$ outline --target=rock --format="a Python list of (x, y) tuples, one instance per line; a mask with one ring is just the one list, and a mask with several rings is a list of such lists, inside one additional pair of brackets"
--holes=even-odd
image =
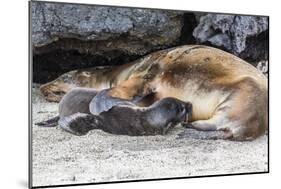
[(214, 46), (222, 48), (240, 57), (251, 61), (266, 60), (268, 56), (268, 17), (258, 16), (247, 16), (216, 14), (209, 14), (199, 17), (199, 23), (193, 32), (193, 35), (197, 41), (197, 42), (210, 44)]
[(77, 50), (81, 53), (101, 54), (115, 50), (126, 52), (127, 54), (142, 55), (156, 49), (166, 46), (170, 46), (176, 43), (181, 34), (182, 22), (182, 12), (176, 11), (141, 9), (136, 8), (132, 9), (128, 8), (98, 6), (71, 4), (36, 2), (32, 2), (32, 38), (34, 53), (38, 54), (55, 50)]
[(206, 44), (220, 48), (238, 56), (250, 62), (257, 62), (268, 59), (268, 21), (267, 17), (254, 16), (242, 16), (193, 12), (131, 8), (113, 7), (105, 6), (41, 2), (31, 1), (31, 16), (33, 59), (33, 81), (37, 83), (45, 83), (54, 79), (63, 73), (71, 70), (98, 66), (119, 65), (130, 62), (147, 54), (157, 50), (164, 49), (175, 46), (190, 44)]
[(61, 74), (71, 70), (96, 66), (117, 65), (127, 63), (153, 51), (170, 47), (176, 45), (180, 37), (183, 24), (183, 12), (177, 11), (157, 10), (133, 8), (128, 8), (72, 4), (37, 2), (31, 2), (32, 45), (33, 47), (33, 81), (39, 83), (44, 83), (54, 79)]
[(268, 70), (269, 72), (268, 67), (268, 61), (261, 61), (257, 63), (256, 68), (260, 71), (266, 76), (268, 77)]

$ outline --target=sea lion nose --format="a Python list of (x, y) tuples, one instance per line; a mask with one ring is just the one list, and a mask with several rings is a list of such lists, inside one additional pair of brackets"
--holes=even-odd
[(66, 92), (61, 90), (56, 90), (52, 89), (49, 85), (45, 84), (46, 85), (42, 85), (39, 89), (40, 91), (47, 100), (51, 102), (59, 102)]
[(189, 112), (187, 113), (192, 112), (192, 104), (189, 102), (188, 101), (185, 105), (186, 111)]
[(178, 118), (180, 122), (185, 122), (187, 117), (187, 113), (188, 113), (184, 105), (181, 105), (181, 107), (180, 111), (178, 115)]
[(191, 120), (192, 116), (192, 103), (188, 102), (187, 102), (185, 106), (186, 112), (186, 119), (184, 119), (188, 122)]

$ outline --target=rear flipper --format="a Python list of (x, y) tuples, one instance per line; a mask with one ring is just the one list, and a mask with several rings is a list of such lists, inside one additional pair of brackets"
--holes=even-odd
[(203, 139), (211, 139), (215, 140), (220, 139), (233, 139), (233, 135), (231, 131), (230, 130), (225, 128), (223, 129), (217, 129), (217, 128), (214, 122), (215, 119), (212, 119), (208, 120), (203, 120), (192, 122), (193, 123), (182, 124), (186, 129), (182, 133), (178, 134), (178, 139), (186, 138)]
[(45, 121), (35, 123), (35, 125), (43, 127), (54, 127), (58, 125), (58, 122), (60, 118), (61, 117), (57, 116), (56, 117), (49, 119)]
[(98, 128), (97, 127), (97, 116), (89, 114), (81, 113), (75, 113), (75, 114), (65, 117), (61, 118), (58, 122), (59, 126), (64, 130), (72, 134), (80, 136), (83, 135), (87, 134), (90, 130)]
[(183, 132), (179, 133), (177, 139), (194, 139), (211, 140), (226, 139), (230, 139), (232, 136), (230, 132), (224, 131), (200, 131), (193, 129), (185, 129)]

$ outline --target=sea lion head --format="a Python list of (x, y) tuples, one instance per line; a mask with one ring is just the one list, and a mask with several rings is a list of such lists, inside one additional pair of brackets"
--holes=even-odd
[(87, 68), (78, 70), (74, 70), (66, 73), (62, 75), (53, 81), (50, 82), (43, 85), (41, 85), (40, 90), (41, 92), (44, 96), (47, 101), (54, 102), (59, 102), (66, 93), (72, 89), (78, 87), (93, 88), (98, 89), (96, 90), (101, 89), (108, 88), (110, 84), (109, 80), (111, 75), (113, 74), (109, 75), (108, 74), (112, 68), (111, 66), (99, 66), (101, 67)]
[(75, 76), (77, 71), (70, 71), (72, 72), (68, 72), (62, 75), (56, 79), (52, 81), (47, 83), (40, 86), (40, 91), (48, 101), (53, 102), (59, 102), (65, 94), (73, 88), (75, 83)]
[(103, 87), (102, 83), (105, 82), (100, 79), (104, 73), (110, 69), (110, 67), (97, 67), (95, 68), (91, 68), (79, 70), (74, 70), (66, 73), (54, 80), (45, 84), (41, 85), (40, 90), (42, 94), (43, 94), (47, 101), (54, 102), (59, 102), (65, 94), (71, 90), (73, 88), (77, 87), (77, 86), (81, 87), (92, 88), (93, 85), (101, 85), (101, 89)]

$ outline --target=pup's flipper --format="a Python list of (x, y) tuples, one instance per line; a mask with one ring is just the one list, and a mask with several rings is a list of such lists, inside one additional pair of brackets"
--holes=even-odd
[(57, 116), (55, 117), (54, 117), (45, 121), (35, 123), (35, 125), (42, 127), (54, 127), (58, 125), (58, 122), (60, 118), (61, 117)]
[(88, 114), (82, 113), (75, 113), (73, 115), (61, 118), (58, 122), (60, 127), (64, 130), (75, 135), (77, 135), (79, 136), (87, 134), (90, 130), (98, 128), (97, 127), (97, 119), (95, 115)]

